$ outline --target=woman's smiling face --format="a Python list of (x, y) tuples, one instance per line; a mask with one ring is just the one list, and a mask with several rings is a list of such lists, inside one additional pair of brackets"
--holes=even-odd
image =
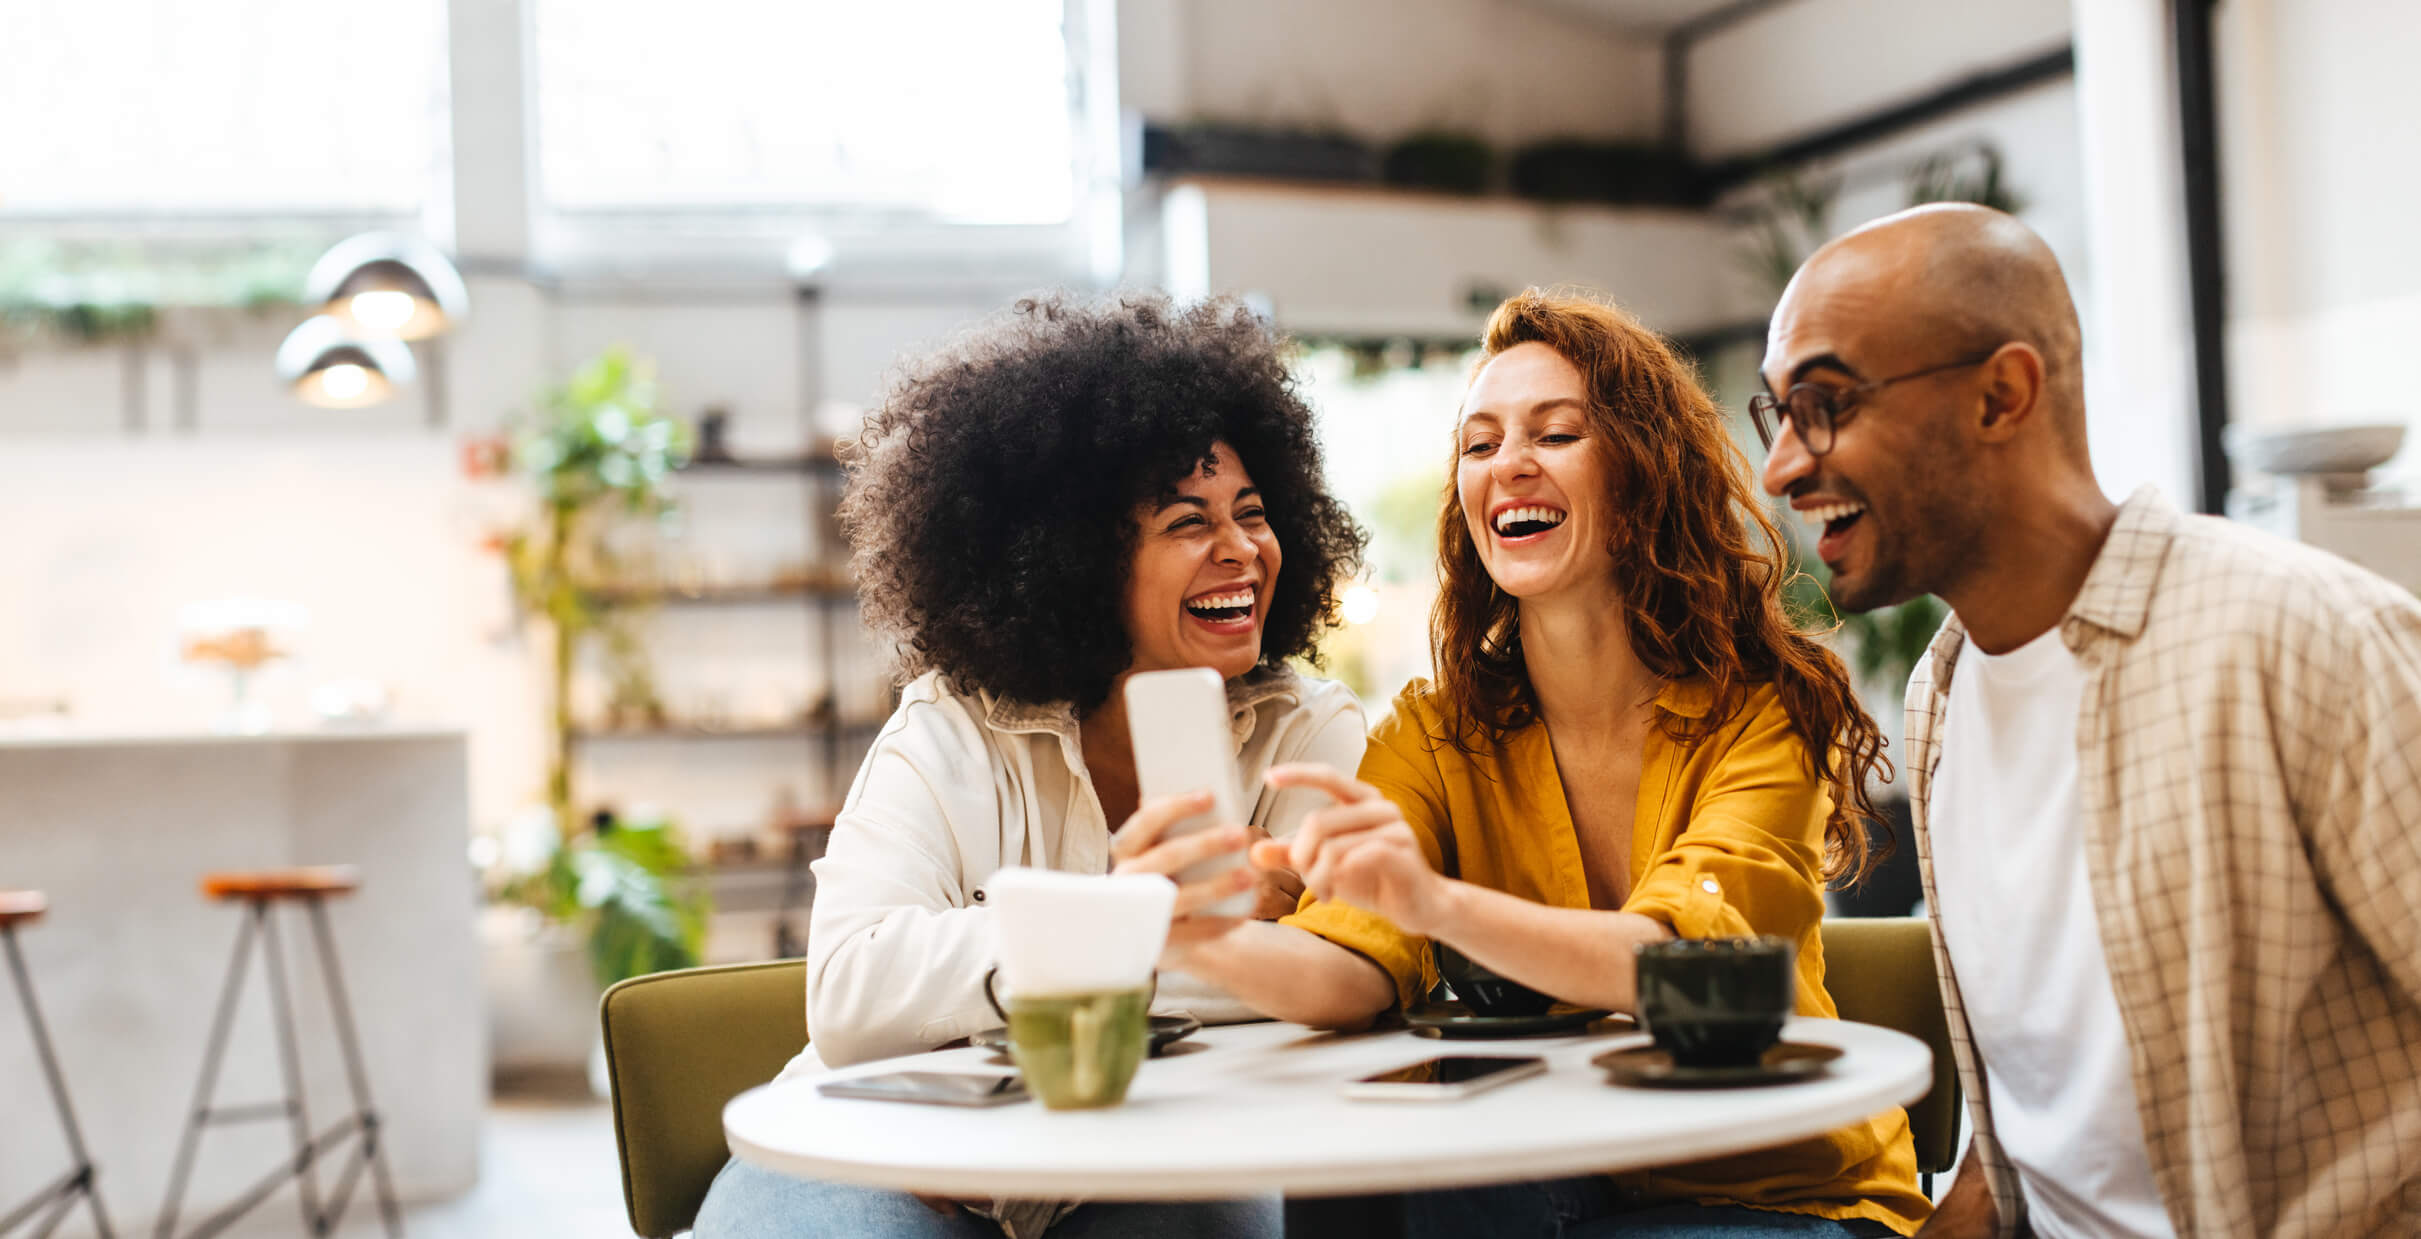
[(1605, 467), (1589, 421), (1585, 378), (1577, 367), (1547, 345), (1528, 342), (1503, 351), (1480, 368), (1467, 394), (1458, 430), (1456, 486), (1468, 533), (1486, 570), (1501, 590), (1518, 598), (1540, 599), (1576, 585), (1601, 583), (1609, 571)]
[(1202, 469), (1180, 480), (1167, 495), (1143, 505), (1137, 510), (1138, 535), (1122, 610), (1133, 655), (1131, 672), (1208, 666), (1227, 679), (1244, 673), (1260, 662), (1262, 633), (1282, 554), (1260, 494), (1236, 453), (1222, 441)]

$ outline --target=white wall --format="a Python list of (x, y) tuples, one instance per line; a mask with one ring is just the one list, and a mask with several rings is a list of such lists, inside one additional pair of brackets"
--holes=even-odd
[(2091, 295), (2083, 297), (2089, 437), (2097, 476), (2113, 499), (2149, 482), (2182, 507), (2192, 508), (2199, 497), (2193, 338), (2190, 318), (2172, 26), (2166, 0), (2076, 0), (2080, 154), (2085, 169), (2088, 239), (2099, 261)]
[(1945, 4), (1938, 0), (1794, 0), (1723, 28), (1694, 44), (1689, 60), (1685, 96), (1689, 148), (1701, 158), (1718, 159), (1766, 147), (1927, 93), (1980, 71), (1998, 68), (2063, 45), (2071, 28), (2068, 0), (1996, 0), (1992, 3)]
[[(278, 390), (268, 359), (295, 315), (217, 315), (173, 326), (192, 348), (150, 350), (135, 363), (144, 436), (125, 435), (126, 359), (114, 347), (0, 359), (0, 423), (17, 477), (0, 506), (21, 536), (0, 548), (16, 605), (0, 610), (0, 699), (65, 697), (90, 725), (202, 725), (224, 686), (179, 668), (170, 656), (177, 607), (198, 599), (246, 594), (292, 599), (313, 611), (305, 662), (267, 684), (288, 721), (303, 721), (309, 684), (340, 675), (394, 684), (400, 714), (470, 727), (474, 823), (491, 828), (536, 794), (540, 777), (539, 690), (530, 649), (515, 636), (499, 562), (476, 545), (511, 493), (461, 479), (457, 439), (498, 423), (595, 350), (619, 341), (657, 359), (668, 408), (684, 414), (728, 404), (740, 448), (778, 452), (847, 428), (849, 410), (870, 403), (891, 365), (1006, 305), (1014, 294), (1000, 281), (841, 287), (808, 315), (771, 272), (754, 285), (682, 286), (677, 273), (619, 285), (534, 286), (508, 273), (528, 258), (526, 139), (514, 92), (520, 30), (514, 4), (454, 0), (456, 176), (435, 222), (472, 260), (473, 316), (445, 345), (449, 426), (429, 431), (425, 386), (375, 410), (307, 410)], [(1475, 129), (1496, 140), (1652, 134), (1658, 97), (1653, 48), (1510, 0), (1372, 0), (1306, 5), (1277, 0), (1119, 0), (1125, 102), (1154, 117), (1341, 126), (1380, 139), (1434, 124)], [(780, 709), (820, 691), (805, 670), (817, 619), (805, 605), (662, 613), (653, 621), (666, 697), (743, 714)], [(705, 831), (759, 822), (780, 782), (811, 804), (825, 796), (798, 741), (653, 746), (619, 742), (589, 754), (589, 784), (602, 794), (665, 797)], [(683, 554), (736, 576), (812, 553), (800, 484), (781, 478), (684, 479), (693, 504)], [(845, 670), (844, 708), (880, 704), (871, 656)], [(188, 373), (198, 430), (173, 429)], [(834, 411), (811, 431), (803, 412)]]
[[(2399, 0), (2239, 0), (2218, 9), (2223, 228), (2227, 237), (2232, 418), (2239, 423), (2297, 423), (2356, 420), (2415, 421), (2421, 407), (2410, 395), (2408, 355), (2421, 330), (2421, 229), (2415, 229), (2412, 204), (2421, 194), (2421, 81), (2409, 62), (2421, 39), (2421, 7)], [(2394, 472), (2421, 481), (2421, 450), (2407, 448)]]
[[(2024, 201), (2022, 216), (2053, 249), (2082, 301), (2092, 269), (2082, 167), (2078, 158), (2079, 120), (2076, 90), (2064, 77), (1973, 107), (1853, 150), (1800, 165), (1800, 173), (1810, 178), (1840, 176), (1843, 186), (1830, 220), (1835, 235), (1908, 206), (1904, 173), (1921, 159), (1938, 152), (1963, 151), (1987, 142), (2002, 155), (2004, 180)], [(1728, 206), (1751, 200), (1760, 192), (1754, 185), (1725, 199)]]
[(1122, 106), (1159, 122), (1214, 120), (1278, 127), (1330, 128), (1381, 141), (1430, 127), (1466, 131), (1506, 144), (1552, 137), (1648, 139), (1660, 132), (1660, 52), (1653, 41), (1626, 38), (1597, 24), (1510, 0), (1121, 0), (1118, 12)]
[[(1828, 223), (1835, 234), (1909, 205), (1901, 172), (1929, 153), (1988, 143), (2002, 155), (2005, 180), (2026, 203), (2020, 217), (2043, 236), (2059, 259), (2083, 318), (2096, 468), (2106, 490), (2122, 496), (2146, 481), (2186, 503), (2192, 500), (2190, 372), (2179, 340), (2154, 349), (2145, 343), (2144, 300), (2175, 292), (2182, 323), (2182, 290), (2148, 262), (2147, 243), (2110, 225), (2122, 205), (2165, 219), (2173, 216), (2174, 182), (2115, 148), (2088, 174), (2097, 131), (2141, 119), (2146, 95), (2157, 119), (2163, 85), (2131, 60), (2103, 67), (2114, 94), (2086, 91), (2078, 78), (2053, 79), (1800, 168), (1809, 177), (1841, 176), (1845, 186)], [(1902, 103), (1975, 73), (2011, 64), (2062, 46), (2076, 27), (2066, 0), (1955, 6), (1911, 0), (1795, 0), (1720, 30), (1694, 46), (1687, 68), (1688, 134), (1693, 151), (1706, 159), (1736, 158)], [(2124, 258), (2111, 288), (2103, 276), (2114, 256)], [(1754, 187), (1727, 197), (1727, 206), (1755, 199)], [(1736, 362), (1716, 371), (1747, 375)]]
[[(454, 424), (427, 430), (421, 391), (368, 411), (311, 410), (280, 392), (267, 364), (285, 320), (236, 321), (199, 352), (199, 431), (171, 432), (167, 362), (154, 355), (146, 391), (151, 433), (121, 432), (119, 349), (24, 355), (0, 366), (0, 421), (15, 479), (0, 495), (0, 515), (19, 535), (0, 544), (0, 579), (19, 583), (0, 612), (0, 702), (68, 699), (78, 724), (99, 727), (207, 727), (226, 698), (225, 683), (174, 661), (176, 612), (185, 603), (234, 595), (295, 600), (313, 616), (296, 665), (270, 672), (262, 686), (285, 723), (308, 724), (308, 689), (325, 679), (372, 679), (394, 687), (399, 716), (469, 728), (473, 823), (493, 828), (542, 790), (541, 692), (532, 647), (516, 634), (500, 559), (478, 546), (484, 531), (513, 515), (513, 488), (464, 480), (458, 440), (531, 406), (539, 386), (611, 343), (625, 343), (657, 360), (667, 409), (690, 416), (709, 403), (729, 405), (740, 450), (795, 452), (811, 435), (801, 411), (826, 406), (838, 420), (871, 401), (886, 368), (990, 312), (998, 302), (868, 293), (836, 295), (810, 313), (785, 291), (633, 297), (548, 296), (505, 280), (479, 286), (471, 320), (448, 343)], [(661, 685), (671, 703), (758, 714), (788, 708), (822, 691), (809, 657), (817, 619), (808, 605), (784, 602), (764, 608), (667, 609), (655, 617)], [(620, 742), (591, 753), (584, 767), (597, 794), (671, 804), (699, 831), (731, 831), (762, 823), (776, 787), (786, 784), (809, 806), (833, 795), (804, 740), (675, 744)], [(789, 475), (684, 477), (690, 520), (674, 552), (734, 580), (815, 555), (804, 484)], [(846, 608), (833, 610), (844, 633), (843, 710), (879, 710), (882, 674)]]
[(1695, 210), (1547, 206), (1501, 198), (1472, 202), (1442, 196), (1286, 187), (1212, 180), (1177, 184), (1166, 195), (1167, 287), (1181, 298), (1226, 291), (1259, 299), (1292, 332), (1326, 335), (1403, 335), (1429, 340), (1475, 340), (1495, 299), (1530, 285), (1587, 287), (1609, 294), (1658, 329), (1682, 334), (1728, 325), (1761, 308), (1741, 300), (1730, 280), (1732, 238), (1719, 220)]

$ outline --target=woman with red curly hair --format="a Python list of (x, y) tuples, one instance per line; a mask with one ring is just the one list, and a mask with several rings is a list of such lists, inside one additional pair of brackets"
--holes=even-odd
[[(1177, 958), (1274, 1015), (1350, 1027), (1422, 1000), (1436, 979), (1433, 942), (1535, 990), (1581, 1006), (1634, 1010), (1636, 948), (1669, 939), (1775, 934), (1797, 945), (1799, 1014), (1832, 1017), (1818, 932), (1824, 882), (1865, 868), (1866, 779), (1886, 770), (1878, 727), (1859, 709), (1845, 666), (1792, 622), (1781, 593), (1788, 567), (1739, 448), (1690, 368), (1653, 333), (1609, 304), (1529, 290), (1495, 311), (1456, 428), (1454, 473), (1440, 515), (1442, 592), (1432, 618), (1435, 681), (1414, 680), (1375, 729), (1356, 779), (1322, 766), (1279, 767), (1268, 781), (1332, 795), (1289, 840), (1257, 844), (1255, 862), (1301, 872), (1310, 892), (1297, 914), (1177, 952)], [(1928, 1215), (1904, 1113), (1897, 1108), (1821, 1137), (1751, 1154), (1639, 1173), (1420, 1195), (1410, 1203), (1414, 1231), (1486, 1235), (1839, 1236), (1911, 1234)], [(1273, 977), (1250, 947), (1290, 927), (1332, 947), (1315, 964)]]

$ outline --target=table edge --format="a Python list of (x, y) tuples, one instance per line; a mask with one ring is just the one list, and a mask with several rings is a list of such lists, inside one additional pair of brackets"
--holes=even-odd
[[(1924, 1041), (1879, 1025), (1857, 1024), (1863, 1029), (1889, 1034), (1921, 1052), (1894, 1075), (1877, 1078), (1873, 1088), (1784, 1122), (1763, 1126), (1757, 1143), (1745, 1146), (1723, 1138), (1678, 1138), (1661, 1146), (1653, 1162), (1626, 1162), (1585, 1146), (1552, 1155), (1529, 1150), (1492, 1154), (1478, 1151), (1456, 1158), (1451, 1166), (1360, 1165), (1318, 1166), (1295, 1162), (1226, 1167), (1142, 1186), (1128, 1173), (1105, 1180), (1092, 1171), (1021, 1170), (1005, 1191), (995, 1171), (930, 1167), (900, 1168), (820, 1157), (762, 1146), (732, 1131), (731, 1109), (773, 1085), (759, 1085), (732, 1099), (723, 1112), (726, 1143), (734, 1157), (758, 1167), (797, 1177), (920, 1194), (984, 1198), (1123, 1200), (1215, 1200), (1267, 1194), (1329, 1196), (1499, 1184), (1595, 1173), (1612, 1173), (1750, 1152), (1817, 1136), (1925, 1096), (1933, 1085), (1932, 1052)], [(1826, 1025), (1857, 1022), (1821, 1019)]]

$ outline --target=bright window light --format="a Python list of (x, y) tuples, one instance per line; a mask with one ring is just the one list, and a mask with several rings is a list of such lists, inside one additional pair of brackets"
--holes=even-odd
[(444, 115), (443, 0), (331, 3), (321, 0), (42, 0), (0, 4), (0, 48), (11, 49), (0, 80), (0, 187), (0, 214), (190, 214), (337, 210), (411, 212), (430, 196)]
[(910, 214), (954, 223), (1057, 224), (1070, 218), (1074, 194), (1071, 100), (1062, 0), (692, 0), (670, 9), (655, 0), (535, 0), (539, 177), (547, 204), (559, 209), (806, 208)]

